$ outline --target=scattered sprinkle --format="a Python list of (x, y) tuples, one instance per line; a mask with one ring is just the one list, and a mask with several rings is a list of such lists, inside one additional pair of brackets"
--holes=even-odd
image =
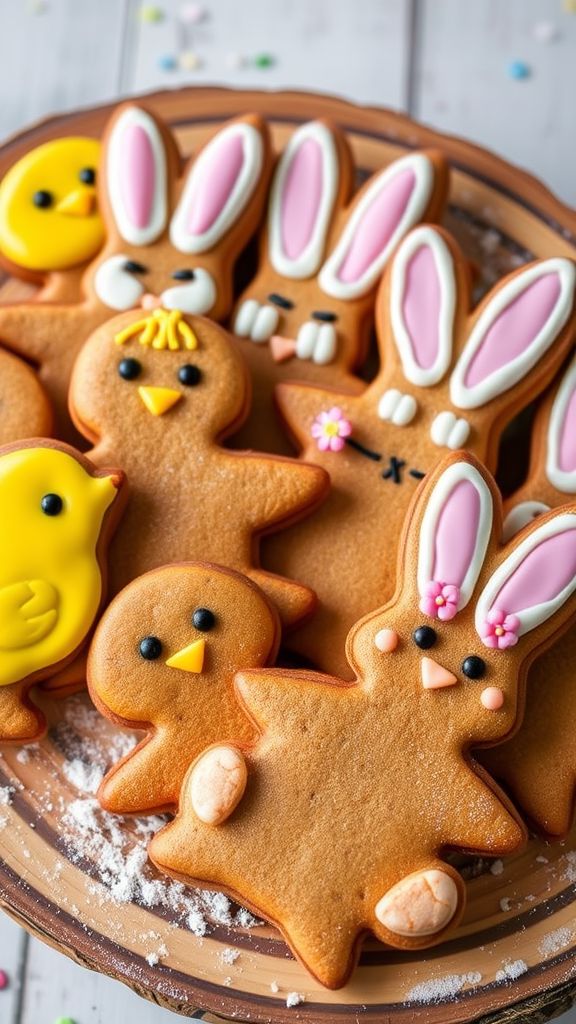
[(563, 6), (565, 13), (576, 14), (576, 0), (563, 0)]
[(538, 855), (536, 858), (536, 862), (542, 864), (548, 864), (549, 860), (546, 856), (542, 855)]
[(30, 0), (29, 7), (30, 12), (34, 15), (41, 15), (45, 13), (49, 10), (49, 5), (47, 0)]
[(508, 77), (514, 80), (524, 80), (530, 78), (532, 73), (531, 68), (526, 62), (519, 60), (514, 60), (508, 64), (507, 69)]
[(274, 980), (274, 981), (271, 982), (270, 987), (271, 991), (275, 994), (279, 993), (280, 989), (278, 982)]
[(68, 1017), (59, 1017), (55, 1020), (54, 1024), (76, 1024), (76, 1023), (72, 1018)]
[(230, 947), (226, 947), (220, 954), (220, 959), (223, 964), (230, 965), (234, 964), (240, 955), (239, 950)]
[(500, 908), (502, 912), (506, 913), (510, 911), (512, 907), (512, 903), (510, 898), (505, 897), (500, 900)]
[(297, 1006), (304, 1002), (305, 1002), (305, 996), (301, 993), (293, 991), (295, 992), (289, 992), (286, 998), (286, 1004), (287, 1008), (292, 1008)]
[(540, 954), (545, 957), (551, 956), (568, 946), (573, 938), (574, 934), (573, 930), (569, 927), (561, 927), (543, 937), (538, 947)]
[(503, 969), (496, 972), (495, 979), (498, 982), (515, 980), (528, 971), (528, 966), (523, 960), (519, 959), (512, 962), (504, 963)]
[(167, 54), (158, 58), (158, 66), (161, 70), (166, 71), (172, 71), (176, 69), (178, 65), (178, 62), (175, 56)]
[(490, 867), (490, 871), (494, 876), (498, 876), (502, 874), (504, 870), (504, 864), (501, 859), (497, 859), (492, 863)]
[(181, 5), (179, 12), (179, 17), (182, 22), (189, 24), (197, 24), (207, 18), (208, 14), (207, 9), (201, 4), (193, 2), (188, 2)]
[(406, 1000), (422, 1003), (431, 1003), (444, 1001), (454, 997), (459, 994), (466, 984), (477, 985), (482, 979), (482, 975), (478, 972), (470, 972), (462, 975), (449, 975), (417, 984), (407, 993)]
[(276, 64), (276, 58), (272, 54), (268, 53), (262, 53), (255, 56), (253, 62), (254, 66), (261, 69), (268, 69)]
[(0, 787), (0, 806), (9, 806), (12, 802), (13, 796), (15, 792), (14, 787), (10, 786)]
[(152, 24), (161, 22), (164, 20), (165, 16), (163, 9), (156, 5), (150, 4), (143, 4), (140, 8), (139, 15), (140, 20), (144, 23)]
[(0, 991), (4, 990), (8, 987), (9, 981), (8, 975), (4, 970), (0, 969)]
[(539, 42), (545, 43), (549, 43), (557, 40), (560, 34), (558, 27), (553, 22), (547, 21), (536, 22), (533, 28), (532, 33), (534, 39)]
[(180, 69), (183, 70), (192, 71), (197, 70), (202, 67), (202, 60), (198, 54), (192, 51), (184, 51), (179, 56), (178, 61)]

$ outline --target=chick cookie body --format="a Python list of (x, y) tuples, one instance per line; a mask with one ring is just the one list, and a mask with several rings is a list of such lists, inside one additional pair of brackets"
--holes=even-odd
[(32, 683), (46, 676), (76, 653), (86, 639), (102, 600), (104, 583), (101, 558), (119, 506), (119, 493), (124, 476), (118, 472), (100, 472), (71, 448), (51, 442), (33, 441), (28, 444), (0, 448), (0, 654), (0, 740), (37, 738), (44, 725), (41, 715), (26, 699)]

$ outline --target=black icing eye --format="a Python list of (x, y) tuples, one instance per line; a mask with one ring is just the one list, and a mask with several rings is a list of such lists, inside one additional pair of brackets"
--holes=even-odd
[(44, 190), (39, 190), (34, 193), (33, 198), (33, 202), (36, 207), (45, 209), (49, 208), (53, 205), (54, 199), (53, 195), (51, 192)]
[(142, 370), (142, 366), (140, 362), (133, 358), (123, 358), (118, 365), (118, 372), (121, 378), (127, 381), (131, 381), (137, 378), (140, 374)]
[(195, 279), (195, 270), (188, 268), (184, 268), (175, 270), (171, 275), (174, 280), (185, 281), (190, 281)]
[(216, 622), (216, 618), (213, 612), (207, 608), (199, 607), (193, 612), (192, 621), (195, 628), (201, 631), (210, 631), (214, 626)]
[(58, 494), (52, 493), (48, 493), (41, 498), (41, 508), (45, 515), (53, 517), (60, 514), (63, 508), (63, 500)]
[(199, 368), (193, 364), (184, 364), (178, 371), (178, 378), (179, 382), (186, 386), (196, 386), (200, 382), (202, 374)]
[(327, 311), (313, 311), (311, 315), (313, 319), (323, 322), (329, 323), (334, 322), (338, 319), (337, 315), (333, 312)]
[(123, 270), (129, 273), (138, 274), (145, 274), (148, 268), (142, 264), (136, 261), (132, 260), (127, 260), (123, 263), (122, 268)]
[(294, 302), (291, 300), (277, 293), (270, 293), (268, 296), (268, 301), (276, 305), (281, 308), (288, 310), (294, 308)]
[(156, 636), (147, 636), (140, 641), (139, 648), (140, 655), (146, 660), (155, 660), (159, 658), (162, 652), (162, 643)]
[(468, 656), (462, 664), (462, 672), (471, 679), (480, 679), (485, 675), (486, 669), (486, 664), (484, 660), (477, 656)]
[(430, 649), (436, 641), (437, 637), (436, 631), (431, 626), (420, 626), (413, 632), (413, 640), (418, 647), (425, 650)]
[(78, 176), (80, 181), (84, 184), (89, 185), (94, 185), (96, 178), (96, 173), (94, 169), (90, 167), (86, 167), (81, 169)]

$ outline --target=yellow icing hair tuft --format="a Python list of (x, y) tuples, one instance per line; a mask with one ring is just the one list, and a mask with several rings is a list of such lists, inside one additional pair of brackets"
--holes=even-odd
[(131, 324), (115, 335), (114, 340), (118, 345), (122, 345), (131, 339), (137, 337), (141, 345), (151, 347), (158, 350), (165, 349), (176, 351), (181, 349), (194, 350), (199, 346), (196, 336), (184, 318), (182, 312), (178, 310), (168, 310), (160, 308), (154, 310), (152, 314)]

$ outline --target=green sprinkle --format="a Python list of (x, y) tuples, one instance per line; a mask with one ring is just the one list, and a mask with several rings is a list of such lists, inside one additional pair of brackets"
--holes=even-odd
[(160, 7), (149, 4), (143, 4), (140, 9), (140, 21), (147, 23), (157, 23), (164, 20), (164, 12)]
[(54, 1022), (54, 1024), (76, 1024), (76, 1023), (72, 1018), (68, 1017), (58, 1017)]
[(275, 57), (271, 54), (267, 53), (262, 53), (255, 56), (254, 61), (254, 66), (262, 69), (266, 69), (271, 67), (275, 65), (276, 61)]

